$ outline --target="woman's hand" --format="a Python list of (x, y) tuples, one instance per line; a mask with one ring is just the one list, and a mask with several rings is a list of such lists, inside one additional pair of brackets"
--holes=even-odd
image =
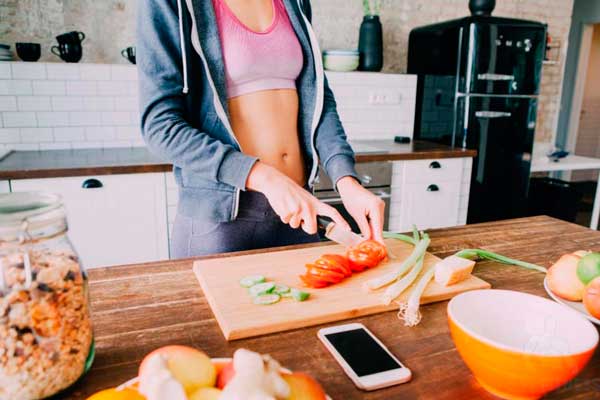
[(350, 229), (348, 224), (334, 208), (321, 202), (310, 193), (287, 176), (276, 169), (258, 161), (251, 170), (246, 183), (248, 189), (260, 192), (265, 195), (274, 211), (279, 215), (282, 221), (294, 228), (300, 227), (309, 234), (317, 233), (317, 215), (327, 216), (340, 226)]
[(347, 176), (338, 180), (337, 185), (338, 192), (340, 193), (345, 208), (354, 219), (358, 225), (363, 236), (367, 239), (373, 239), (383, 243), (383, 236), (384, 214), (385, 204), (383, 200), (364, 188), (352, 177)]

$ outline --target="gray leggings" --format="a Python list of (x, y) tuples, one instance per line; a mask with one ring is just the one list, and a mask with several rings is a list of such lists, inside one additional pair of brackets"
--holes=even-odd
[(171, 258), (182, 258), (245, 250), (315, 242), (319, 241), (319, 234), (309, 235), (301, 229), (294, 229), (283, 223), (271, 207), (263, 194), (256, 192), (246, 192), (242, 191), (240, 195), (240, 202), (238, 216), (234, 221), (218, 223), (177, 215), (173, 227), (171, 246)]

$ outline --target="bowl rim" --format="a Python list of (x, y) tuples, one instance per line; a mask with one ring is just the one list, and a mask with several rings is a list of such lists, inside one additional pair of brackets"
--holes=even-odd
[[(592, 351), (598, 346), (600, 338), (598, 331), (592, 323), (581, 315), (574, 311), (546, 298), (528, 293), (518, 291), (502, 289), (481, 289), (464, 292), (456, 296), (449, 301), (447, 308), (448, 319), (469, 335), (478, 340), (488, 345), (508, 352), (545, 358), (570, 357), (580, 355)], [(473, 295), (477, 293), (489, 293), (491, 292), (496, 293), (500, 292), (512, 295), (522, 295), (551, 303), (560, 307), (556, 308), (566, 313), (570, 313), (578, 318), (591, 329), (595, 338), (595, 343), (590, 347), (581, 351), (564, 354), (542, 354), (529, 351), (501, 343), (492, 339), (487, 338), (475, 332), (457, 320), (453, 314), (452, 309), (453, 304), (456, 303), (455, 299), (467, 295)]]

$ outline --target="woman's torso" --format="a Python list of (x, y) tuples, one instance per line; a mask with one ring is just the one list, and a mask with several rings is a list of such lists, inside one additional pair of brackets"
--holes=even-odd
[(281, 0), (213, 0), (219, 28), (226, 75), (230, 119), (233, 131), (244, 153), (258, 157), (263, 162), (276, 168), (296, 181), (300, 185), (306, 185), (305, 163), (298, 133), (298, 96), (295, 86), (295, 80), (303, 66), (302, 50), (288, 18), (285, 8)]

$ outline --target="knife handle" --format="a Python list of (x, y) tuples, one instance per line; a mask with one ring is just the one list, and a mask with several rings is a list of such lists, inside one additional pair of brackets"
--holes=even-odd
[(324, 229), (327, 229), (329, 225), (333, 223), (332, 219), (328, 217), (324, 216), (317, 216), (317, 220), (318, 226)]

